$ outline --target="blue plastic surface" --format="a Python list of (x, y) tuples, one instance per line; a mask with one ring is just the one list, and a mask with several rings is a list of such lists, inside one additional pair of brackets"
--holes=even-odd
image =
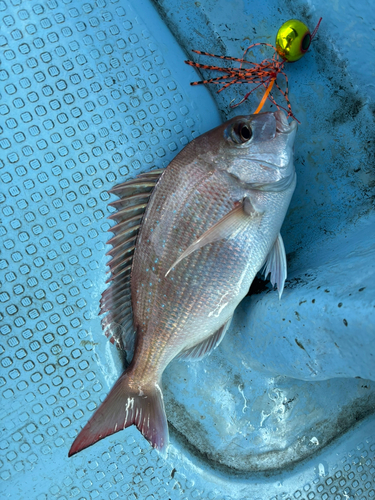
[[(338, 500), (371, 499), (375, 494), (374, 371), (375, 303), (374, 216), (371, 210), (374, 158), (374, 94), (371, 80), (374, 70), (373, 10), (370, 4), (345, 2), (332, 9), (320, 0), (311, 4), (269, 2), (265, 5), (223, 1), (185, 2), (177, 7), (173, 0), (158, 1), (159, 14), (148, 0), (135, 3), (99, 0), (91, 2), (0, 0), (0, 427), (0, 491), (5, 499), (141, 499)], [(250, 42), (272, 41), (277, 29), (287, 18), (298, 17), (312, 28), (321, 14), (324, 18), (316, 41), (303, 60), (287, 67), (293, 111), (301, 122), (296, 141), (297, 189), (282, 231), (288, 255), (289, 277), (281, 302), (269, 287), (245, 299), (239, 307), (226, 338), (214, 354), (201, 363), (171, 363), (163, 380), (172, 439), (167, 460), (162, 459), (133, 427), (108, 438), (68, 460), (69, 445), (122, 371), (121, 356), (102, 334), (98, 315), (100, 295), (105, 288), (109, 187), (146, 169), (164, 167), (188, 141), (219, 123), (220, 117), (209, 90), (187, 85), (200, 77), (182, 62), (191, 48), (238, 57)], [(233, 112), (227, 103), (244, 95), (243, 88), (232, 88), (214, 96), (222, 117), (253, 111), (261, 94)]]

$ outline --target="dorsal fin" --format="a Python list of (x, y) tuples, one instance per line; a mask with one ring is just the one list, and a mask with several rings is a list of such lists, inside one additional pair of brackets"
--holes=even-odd
[(124, 252), (124, 255), (119, 255), (116, 259), (112, 259), (110, 262), (111, 266), (111, 274), (110, 278), (106, 281), (108, 282), (112, 281), (121, 270), (130, 265), (131, 266), (135, 247), (132, 247), (126, 251), (126, 255)]
[(139, 216), (143, 216), (144, 213), (147, 206), (147, 203), (144, 203), (140, 204), (124, 208), (115, 212), (108, 217), (109, 219), (113, 219), (117, 222), (123, 222), (128, 220), (138, 215)]
[(108, 204), (111, 206), (117, 210), (120, 210), (128, 207), (145, 203), (147, 203), (149, 198), (151, 194), (151, 192), (146, 192), (148, 193), (140, 193), (132, 195), (129, 196), (124, 198), (120, 198)]
[(100, 314), (108, 313), (102, 320), (103, 330), (110, 341), (128, 352), (133, 350), (135, 332), (134, 332), (131, 302), (130, 281), (133, 256), (137, 238), (143, 216), (149, 199), (154, 188), (164, 171), (160, 169), (141, 174), (135, 178), (113, 187), (109, 192), (120, 198), (109, 205), (118, 210), (108, 217), (118, 223), (108, 230), (115, 234), (107, 243), (114, 247), (106, 254), (112, 257), (108, 263), (110, 275), (107, 281), (111, 285), (103, 292), (100, 304)]
[(140, 224), (139, 224), (126, 229), (122, 232), (113, 237), (109, 240), (108, 239), (107, 244), (113, 245), (113, 247), (115, 247), (123, 242), (125, 237), (129, 237), (130, 238), (135, 235), (137, 235), (140, 227)]
[(131, 218), (123, 222), (117, 224), (111, 227), (109, 231), (115, 234), (117, 234), (121, 233), (126, 229), (127, 229), (136, 225), (139, 225), (142, 219), (142, 215), (138, 215), (138, 216), (131, 217)]
[(228, 321), (213, 334), (202, 342), (197, 344), (194, 346), (181, 352), (176, 358), (183, 360), (190, 361), (197, 361), (210, 354), (213, 350), (219, 346), (225, 335), (230, 324), (232, 316)]
[(137, 230), (135, 234), (129, 236), (128, 232), (126, 231), (124, 235), (124, 239), (122, 241), (118, 241), (119, 239), (117, 234), (117, 243), (113, 246), (114, 247), (105, 254), (109, 255), (114, 258), (120, 255), (125, 255), (126, 251), (134, 246), (137, 238), (138, 232)]

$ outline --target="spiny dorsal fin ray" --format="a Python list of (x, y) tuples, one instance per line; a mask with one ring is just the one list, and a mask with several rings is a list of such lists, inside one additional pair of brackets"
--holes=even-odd
[(119, 254), (116, 258), (112, 258), (107, 264), (110, 268), (109, 272), (110, 271), (118, 267), (121, 267), (121, 265), (126, 263), (128, 264), (126, 265), (131, 264), (133, 257), (135, 246), (127, 249), (127, 251), (122, 254), (120, 252)]
[(126, 267), (127, 267), (132, 264), (133, 255), (133, 251), (130, 256), (127, 253), (127, 257), (122, 260), (119, 260), (117, 264), (112, 266), (112, 262), (110, 268), (107, 272), (110, 272), (112, 275), (112, 277), (117, 275), (118, 274), (120, 270), (122, 270)]
[(143, 178), (143, 177), (159, 179), (161, 175), (165, 170), (164, 168), (160, 169), (153, 169), (148, 172), (144, 172), (140, 174), (139, 174), (138, 178)]
[(159, 169), (157, 170), (153, 170), (149, 172), (141, 174), (134, 179), (129, 180), (115, 186), (110, 190), (108, 192), (122, 198), (135, 194), (140, 193), (146, 193), (152, 191), (165, 169)]
[(112, 257), (108, 264), (111, 275), (107, 282), (112, 284), (103, 292), (100, 304), (100, 314), (108, 312), (102, 321), (102, 327), (112, 343), (116, 343), (121, 349), (131, 350), (134, 343), (134, 331), (131, 305), (130, 282), (130, 277), (135, 246), (142, 219), (152, 192), (164, 170), (154, 170), (141, 174), (135, 178), (113, 187), (109, 192), (120, 198), (109, 205), (118, 210), (110, 215), (108, 218), (117, 222), (110, 230), (115, 235), (107, 242), (114, 247), (106, 254)]
[(126, 249), (127, 250), (135, 246), (135, 244), (138, 234), (138, 230), (134, 236), (134, 233), (131, 237), (127, 238), (125, 236), (125, 239), (120, 243), (119, 243), (106, 253), (106, 255), (110, 255), (112, 257), (117, 257), (118, 255), (122, 255), (126, 253)]
[(125, 197), (136, 194), (143, 193), (151, 192), (155, 186), (155, 181), (152, 179), (143, 180), (141, 179), (136, 182), (130, 183), (132, 182), (121, 184), (110, 190), (108, 192), (115, 195), (119, 197)]
[[(104, 312), (111, 311), (113, 307), (117, 307), (117, 306), (120, 301), (125, 302), (131, 304), (131, 295), (130, 278), (129, 276), (122, 280), (115, 279), (116, 285), (115, 292), (110, 285), (106, 290), (107, 294), (104, 296), (100, 302), (100, 306), (103, 311), (99, 314), (103, 314)], [(125, 284), (125, 286), (122, 285)]]
[(113, 233), (116, 234), (123, 233), (121, 232), (136, 225), (139, 225), (142, 219), (143, 215), (139, 215), (137, 216), (131, 217), (130, 219), (126, 220), (115, 225), (111, 227), (108, 231)]
[(111, 275), (106, 281), (106, 283), (108, 283), (112, 282), (120, 277), (123, 279), (124, 278), (127, 276), (129, 276), (130, 277), (132, 265), (129, 265), (124, 268), (117, 271), (115, 275), (111, 274)]
[(122, 283), (118, 283), (116, 293), (113, 293), (113, 289), (112, 291), (110, 286), (102, 293), (102, 296), (100, 300), (100, 305), (104, 305), (111, 301), (112, 300), (116, 300), (116, 299), (119, 294), (123, 295), (128, 294), (130, 294), (130, 282), (124, 282)]
[(128, 308), (126, 311), (120, 311), (116, 310), (116, 312), (106, 316), (103, 318), (102, 323), (103, 330), (104, 330), (113, 323), (117, 323), (121, 325), (122, 325), (123, 321), (127, 320), (132, 318), (132, 310)]
[(106, 312), (111, 311), (111, 307), (113, 303), (116, 310), (118, 306), (122, 304), (124, 300), (128, 300), (130, 303), (130, 293), (128, 292), (126, 293), (121, 293), (114, 297), (110, 297), (109, 301), (105, 301), (101, 302), (100, 307), (100, 314), (104, 314)]
[(108, 206), (110, 206), (116, 209), (117, 210), (121, 210), (125, 208), (145, 203), (147, 203), (149, 198), (151, 194), (151, 192), (147, 193), (141, 193), (129, 196), (129, 197), (124, 198), (120, 198), (108, 204)]
[(132, 236), (137, 235), (140, 227), (140, 225), (136, 225), (127, 229), (122, 233), (118, 234), (107, 241), (107, 245), (108, 243), (114, 247), (119, 246), (124, 243), (124, 238), (128, 237), (129, 238), (134, 237)]
[(141, 203), (141, 204), (129, 207), (127, 207), (111, 214), (108, 218), (109, 219), (115, 220), (117, 222), (123, 222), (135, 216), (140, 215), (144, 216), (143, 215), (147, 206), (147, 203)]

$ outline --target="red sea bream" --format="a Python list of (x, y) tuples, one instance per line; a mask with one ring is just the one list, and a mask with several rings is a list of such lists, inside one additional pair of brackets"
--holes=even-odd
[(152, 446), (164, 453), (168, 445), (168, 427), (163, 400), (161, 378), (166, 366), (175, 358), (200, 359), (217, 347), (224, 336), (236, 307), (247, 293), (256, 274), (263, 268), (277, 287), (281, 297), (286, 275), (286, 258), (280, 230), (296, 184), (296, 177), (293, 161), (293, 147), (297, 123), (289, 124), (284, 112), (278, 112), (237, 117), (200, 136), (187, 145), (163, 171), (152, 171), (115, 187), (110, 191), (120, 198), (111, 204), (118, 210), (109, 217), (118, 223), (110, 230), (116, 235), (111, 239), (110, 285), (101, 298), (101, 313), (108, 312), (102, 322), (106, 334), (122, 348), (129, 349), (135, 337), (134, 356), (129, 366), (117, 381), (105, 400), (76, 438), (68, 455), (72, 455), (105, 437), (135, 424)]

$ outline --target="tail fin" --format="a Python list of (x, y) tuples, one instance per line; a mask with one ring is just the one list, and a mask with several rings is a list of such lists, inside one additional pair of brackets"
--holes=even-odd
[(81, 431), (71, 446), (68, 456), (73, 455), (102, 439), (134, 424), (153, 447), (164, 453), (168, 445), (168, 426), (165, 413), (162, 391), (157, 383), (135, 389), (129, 385), (130, 377), (125, 371), (118, 380), (104, 401)]

